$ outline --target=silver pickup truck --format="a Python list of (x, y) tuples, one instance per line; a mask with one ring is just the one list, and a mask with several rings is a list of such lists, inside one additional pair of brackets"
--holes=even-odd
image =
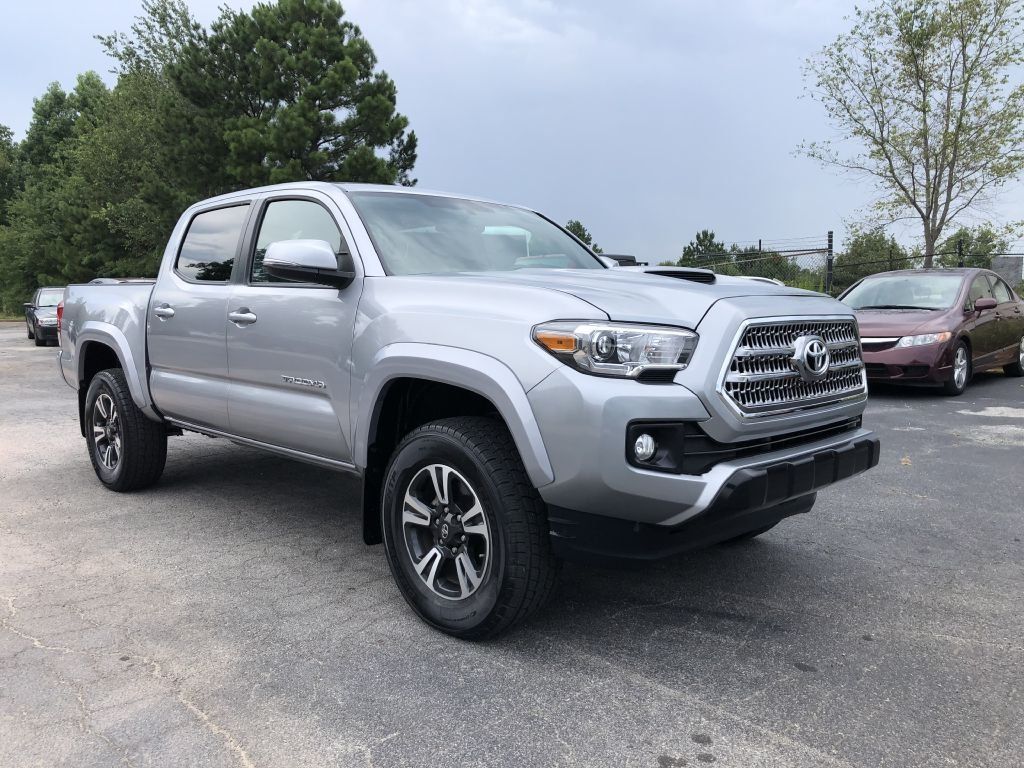
[(60, 370), (77, 392), (81, 427), (97, 477), (112, 491), (132, 491), (156, 483), (165, 464), (167, 437), (188, 429), (361, 477), (364, 540), (383, 545), (401, 593), (424, 621), (456, 636), (479, 639), (505, 631), (543, 604), (563, 557), (649, 559), (763, 532), (787, 516), (811, 510), (817, 490), (877, 464), (878, 440), (860, 424), (867, 391), (856, 322), (848, 308), (820, 294), (686, 268), (610, 267), (565, 230), (530, 209), (408, 188), (300, 182), (233, 193), (196, 204), (184, 213), (169, 240), (156, 280), (68, 286), (60, 314)]

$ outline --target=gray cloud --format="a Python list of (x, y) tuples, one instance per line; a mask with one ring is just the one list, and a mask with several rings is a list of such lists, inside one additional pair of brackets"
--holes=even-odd
[[(604, 247), (656, 261), (674, 257), (698, 228), (711, 227), (727, 242), (824, 234), (829, 228), (844, 236), (844, 221), (870, 202), (871, 189), (792, 155), (800, 140), (831, 136), (818, 105), (803, 97), (802, 60), (841, 31), (853, 4), (834, 0), (737, 0), (713, 3), (684, 0), (635, 0), (631, 3), (575, 0), (350, 0), (344, 4), (349, 17), (360, 26), (399, 88), (399, 105), (420, 137), (420, 158), (415, 172), (423, 186), (471, 193), (531, 205), (561, 220), (580, 217)], [(0, 36), (0, 65), (8, 73), (0, 99), (0, 120), (22, 132), (30, 117), (31, 101), (55, 78), (68, 86), (80, 70), (109, 68), (92, 34), (127, 28), (139, 7), (133, 2), (88, 4), (59, 0), (42, 7), (18, 3)], [(996, 212), (1010, 218), (1024, 200), (1017, 186)], [(190, 3), (199, 19), (207, 22), (216, 14), (216, 0)], [(913, 243), (917, 230), (907, 229), (903, 238)]]

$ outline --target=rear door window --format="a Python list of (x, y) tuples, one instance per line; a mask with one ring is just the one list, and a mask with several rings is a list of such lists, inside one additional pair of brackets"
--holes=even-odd
[(1013, 300), (1009, 288), (1001, 279), (995, 278), (991, 278), (992, 280), (994, 296), (997, 302), (1002, 303), (1010, 302)]
[(248, 204), (218, 208), (198, 213), (190, 223), (177, 258), (175, 269), (179, 274), (189, 280), (199, 282), (226, 282), (230, 279), (244, 224), (249, 208)]

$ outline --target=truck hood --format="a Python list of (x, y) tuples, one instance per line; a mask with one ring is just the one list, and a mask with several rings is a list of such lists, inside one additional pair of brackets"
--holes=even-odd
[(458, 278), (479, 282), (482, 291), (488, 285), (515, 285), (559, 291), (586, 302), (606, 313), (611, 320), (648, 323), (675, 324), (695, 328), (713, 304), (722, 299), (752, 296), (797, 296), (821, 298), (821, 294), (747, 279), (716, 276), (715, 283), (700, 283), (678, 277), (672, 277), (625, 268), (614, 268), (606, 270), (527, 269), (508, 272), (460, 273)]

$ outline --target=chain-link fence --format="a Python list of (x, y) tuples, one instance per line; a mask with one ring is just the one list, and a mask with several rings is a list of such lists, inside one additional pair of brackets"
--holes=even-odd
[[(793, 248), (775, 248), (759, 245), (718, 253), (703, 253), (691, 264), (721, 274), (768, 278), (787, 285), (821, 292), (836, 296), (861, 278), (880, 272), (905, 269), (918, 269), (925, 266), (925, 254), (911, 255), (889, 251), (887, 257), (867, 260), (856, 259), (847, 254), (835, 254), (833, 247), (833, 233), (829, 232), (819, 242)], [(1024, 252), (969, 253), (959, 243), (957, 250), (932, 253), (932, 264), (936, 267), (978, 267), (995, 270), (1012, 286), (1020, 286), (1024, 280)]]

